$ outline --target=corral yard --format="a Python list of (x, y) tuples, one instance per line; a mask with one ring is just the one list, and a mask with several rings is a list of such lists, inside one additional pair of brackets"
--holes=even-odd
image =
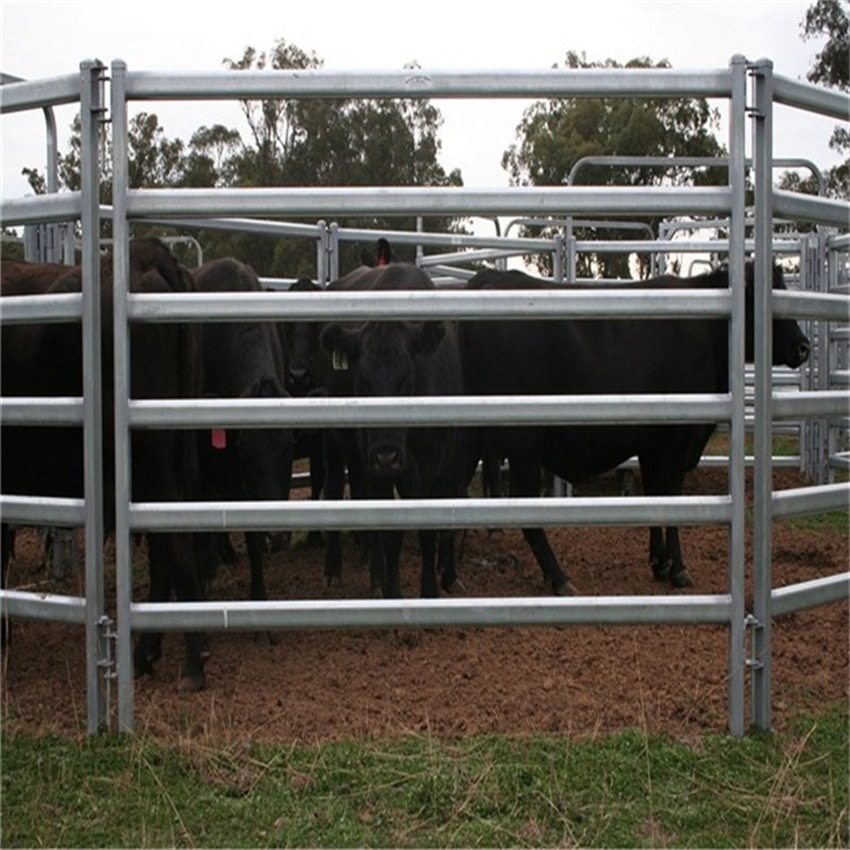
[[(708, 731), (723, 732), (727, 722), (727, 632), (723, 628), (696, 626), (597, 627), (279, 632), (274, 646), (239, 632), (212, 634), (205, 692), (179, 693), (177, 687), (183, 638), (168, 633), (155, 675), (137, 681), (136, 728), (166, 742), (196, 736), (269, 742), (322, 742), (355, 737), (393, 737), (424, 731), (443, 737), (493, 731), (512, 734), (555, 731), (582, 738), (634, 726), (691, 740)], [(80, 735), (85, 733), (85, 658), (83, 633), (79, 628), (19, 620), (4, 665), (2, 710), (4, 731)], [(848, 604), (843, 601), (778, 619), (774, 625), (773, 720), (777, 729), (798, 713), (848, 699)], [(652, 580), (646, 561), (647, 535), (643, 529), (569, 528), (551, 531), (553, 547), (581, 592), (592, 594), (663, 594), (671, 591)], [(483, 529), (468, 532), (463, 540), (459, 573), (467, 596), (525, 596), (545, 593), (542, 577), (518, 530), (490, 533)], [(774, 525), (774, 587), (848, 570), (847, 519), (780, 521)], [(323, 549), (306, 549), (297, 537), (295, 546), (270, 556), (267, 572), (270, 598), (367, 597), (368, 577), (351, 536), (346, 535), (343, 586), (328, 590), (322, 581)], [(725, 593), (727, 530), (708, 526), (683, 530), (684, 555), (697, 585), (690, 593)], [(80, 572), (62, 581), (47, 578), (40, 566), (41, 548), (32, 532), (20, 533), (9, 585), (76, 594), (82, 581)], [(216, 598), (247, 598), (249, 568), (244, 564), (221, 568), (213, 590)], [(725, 471), (703, 469), (689, 477), (687, 493), (725, 493)], [(403, 558), (404, 593), (413, 596), (418, 589), (418, 554), (414, 536), (409, 533)], [(796, 472), (776, 471), (775, 488), (802, 486)], [(614, 493), (614, 475), (593, 482), (594, 492)], [(234, 534), (242, 558), (245, 545)]]

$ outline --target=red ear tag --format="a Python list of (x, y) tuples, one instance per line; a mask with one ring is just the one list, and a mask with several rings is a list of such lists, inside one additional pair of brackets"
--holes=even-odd
[(226, 448), (226, 430), (222, 428), (214, 428), (211, 432), (211, 442), (213, 449), (222, 450)]

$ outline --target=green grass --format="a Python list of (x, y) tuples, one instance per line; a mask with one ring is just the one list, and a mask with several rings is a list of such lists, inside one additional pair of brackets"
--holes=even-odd
[(631, 731), (591, 741), (574, 741), (560, 735), (517, 738), (490, 736), (451, 741), (416, 735), (400, 740), (272, 747), (240, 743), (224, 749), (208, 741), (187, 740), (168, 747), (147, 739), (106, 736), (82, 741), (15, 736), (2, 741), (2, 846), (217, 847), (325, 846), (472, 847), (486, 846), (717, 847), (848, 846), (848, 726), (846, 705), (806, 720), (787, 733), (753, 734), (741, 739), (709, 735), (690, 746)]

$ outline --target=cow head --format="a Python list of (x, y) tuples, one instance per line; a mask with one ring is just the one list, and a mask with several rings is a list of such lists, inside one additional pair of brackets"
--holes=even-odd
[[(412, 322), (371, 322), (355, 327), (347, 327), (335, 323), (326, 327), (321, 334), (321, 345), (329, 360), (332, 372), (347, 374), (346, 388), (349, 394), (360, 397), (406, 397), (416, 394), (416, 358), (429, 356), (437, 350), (445, 334), (445, 325), (440, 321)], [(392, 477), (402, 474), (407, 468), (407, 428), (402, 427), (358, 429), (358, 443), (365, 467), (370, 474), (382, 477)]]
[[(797, 368), (808, 360), (811, 348), (810, 342), (794, 319), (774, 318), (772, 332), (773, 340), (773, 364)], [(745, 268), (746, 294), (746, 358), (749, 363), (754, 361), (754, 265), (748, 262)], [(772, 285), (774, 290), (786, 290), (781, 268), (774, 264)]]
[[(286, 366), (286, 390), (294, 397), (304, 397), (315, 389), (317, 381), (316, 359), (318, 354), (318, 327), (315, 322), (305, 321), (290, 321), (282, 323), (281, 332), (281, 339), (284, 349), (284, 358)], [(307, 279), (299, 279), (290, 288), (289, 292), (321, 292), (322, 287)]]

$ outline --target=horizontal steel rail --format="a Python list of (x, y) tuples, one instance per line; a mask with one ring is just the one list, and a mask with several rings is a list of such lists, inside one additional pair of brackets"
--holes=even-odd
[(7, 114), (37, 108), (43, 108), (80, 101), (80, 78), (78, 73), (31, 81), (8, 82), (3, 84), (0, 99), (0, 114)]
[(368, 499), (310, 501), (306, 500), (258, 502), (130, 502), (130, 526), (134, 530), (189, 531), (229, 529), (234, 531), (308, 528), (325, 529), (429, 529), (495, 527), (509, 528), (578, 525), (609, 525), (640, 526), (658, 524), (728, 524), (732, 520), (731, 496), (701, 496), (657, 497), (624, 497), (562, 498), (558, 497), (462, 499)]
[(809, 514), (850, 509), (850, 483), (844, 483), (790, 489), (774, 492), (771, 497), (773, 518), (778, 519)]
[(667, 623), (727, 625), (731, 616), (731, 598), (726, 595), (694, 595), (690, 596), (634, 596), (543, 597), (377, 600), (321, 600), (265, 602), (135, 603), (130, 606), (133, 631), (291, 630), (375, 628), (509, 627), (532, 626), (601, 625)]
[(135, 189), (126, 191), (127, 218), (201, 216), (215, 209), (215, 216), (308, 216), (385, 215), (416, 216), (433, 214), (460, 216), (565, 213), (627, 215), (645, 213), (671, 215), (724, 212), (730, 208), (732, 193), (728, 187), (650, 187), (618, 187), (612, 188), (566, 187), (478, 189), (473, 193), (462, 187), (406, 187), (403, 193), (396, 187), (280, 187), (273, 189)]
[(83, 425), (83, 399), (79, 397), (25, 397), (5, 396), (0, 399), (0, 423), (5, 426), (18, 425)]
[(829, 321), (845, 322), (850, 321), (850, 296), (838, 294), (797, 291), (774, 291), (772, 297), (774, 316)]
[(797, 107), (826, 116), (846, 121), (850, 115), (850, 96), (840, 92), (797, 81), (780, 75), (773, 75), (772, 81), (774, 102), (788, 106)]
[(36, 496), (24, 496), (0, 494), (0, 514), (3, 518), (3, 522), (18, 525), (44, 525), (62, 527), (80, 527), (85, 525), (85, 501), (81, 498), (48, 497)]
[(285, 425), (292, 427), (345, 427), (406, 425), (410, 427), (485, 425), (489, 426), (586, 424), (609, 425), (644, 423), (666, 424), (727, 422), (731, 415), (732, 401), (728, 394), (647, 394), (614, 396), (570, 395), (377, 397), (329, 397), (261, 399), (188, 399), (138, 400), (129, 402), (129, 425), (136, 428), (270, 427)]
[(850, 595), (850, 573), (847, 572), (779, 588), (774, 588), (771, 592), (772, 614), (777, 617), (829, 603), (848, 599)]
[(85, 625), (86, 598), (44, 593), (0, 589), (0, 616), (56, 622), (77, 625)]
[(266, 320), (298, 319), (324, 321), (331, 318), (344, 321), (374, 319), (413, 320), (445, 318), (462, 320), (490, 318), (496, 320), (527, 318), (574, 318), (591, 319), (609, 317), (632, 318), (637, 315), (658, 318), (728, 317), (731, 307), (731, 295), (728, 289), (704, 291), (680, 290), (657, 290), (632, 287), (600, 291), (597, 287), (579, 290), (478, 291), (331, 292), (172, 294), (157, 295), (131, 294), (128, 299), (128, 318), (132, 321), (229, 321), (241, 319)]
[(39, 324), (72, 321), (80, 321), (82, 317), (82, 295), (78, 293), (7, 296), (0, 298), (0, 322), (5, 325), (35, 323)]
[[(187, 72), (163, 74), (152, 71), (132, 71), (124, 74), (127, 100), (199, 100), (222, 99), (303, 98), (344, 99), (349, 98), (495, 98), (598, 97), (603, 92), (606, 97), (678, 97), (682, 96), (731, 97), (733, 74), (727, 70), (686, 71), (669, 69), (550, 69), (546, 71), (428, 71), (421, 69), (385, 72), (378, 71), (346, 73), (300, 69), (296, 70), (264, 70)], [(112, 66), (126, 67), (119, 59)]]
[(4, 226), (12, 226), (77, 220), (81, 217), (82, 209), (81, 194), (78, 190), (47, 195), (31, 196), (5, 200), (0, 205), (0, 213)]
[(850, 394), (842, 390), (820, 391), (777, 392), (772, 395), (773, 417), (774, 421), (812, 417), (826, 417), (847, 415), (850, 410)]
[(777, 215), (799, 220), (810, 221), (845, 228), (850, 218), (850, 206), (847, 202), (817, 197), (781, 190), (773, 190), (773, 197), (774, 210)]

